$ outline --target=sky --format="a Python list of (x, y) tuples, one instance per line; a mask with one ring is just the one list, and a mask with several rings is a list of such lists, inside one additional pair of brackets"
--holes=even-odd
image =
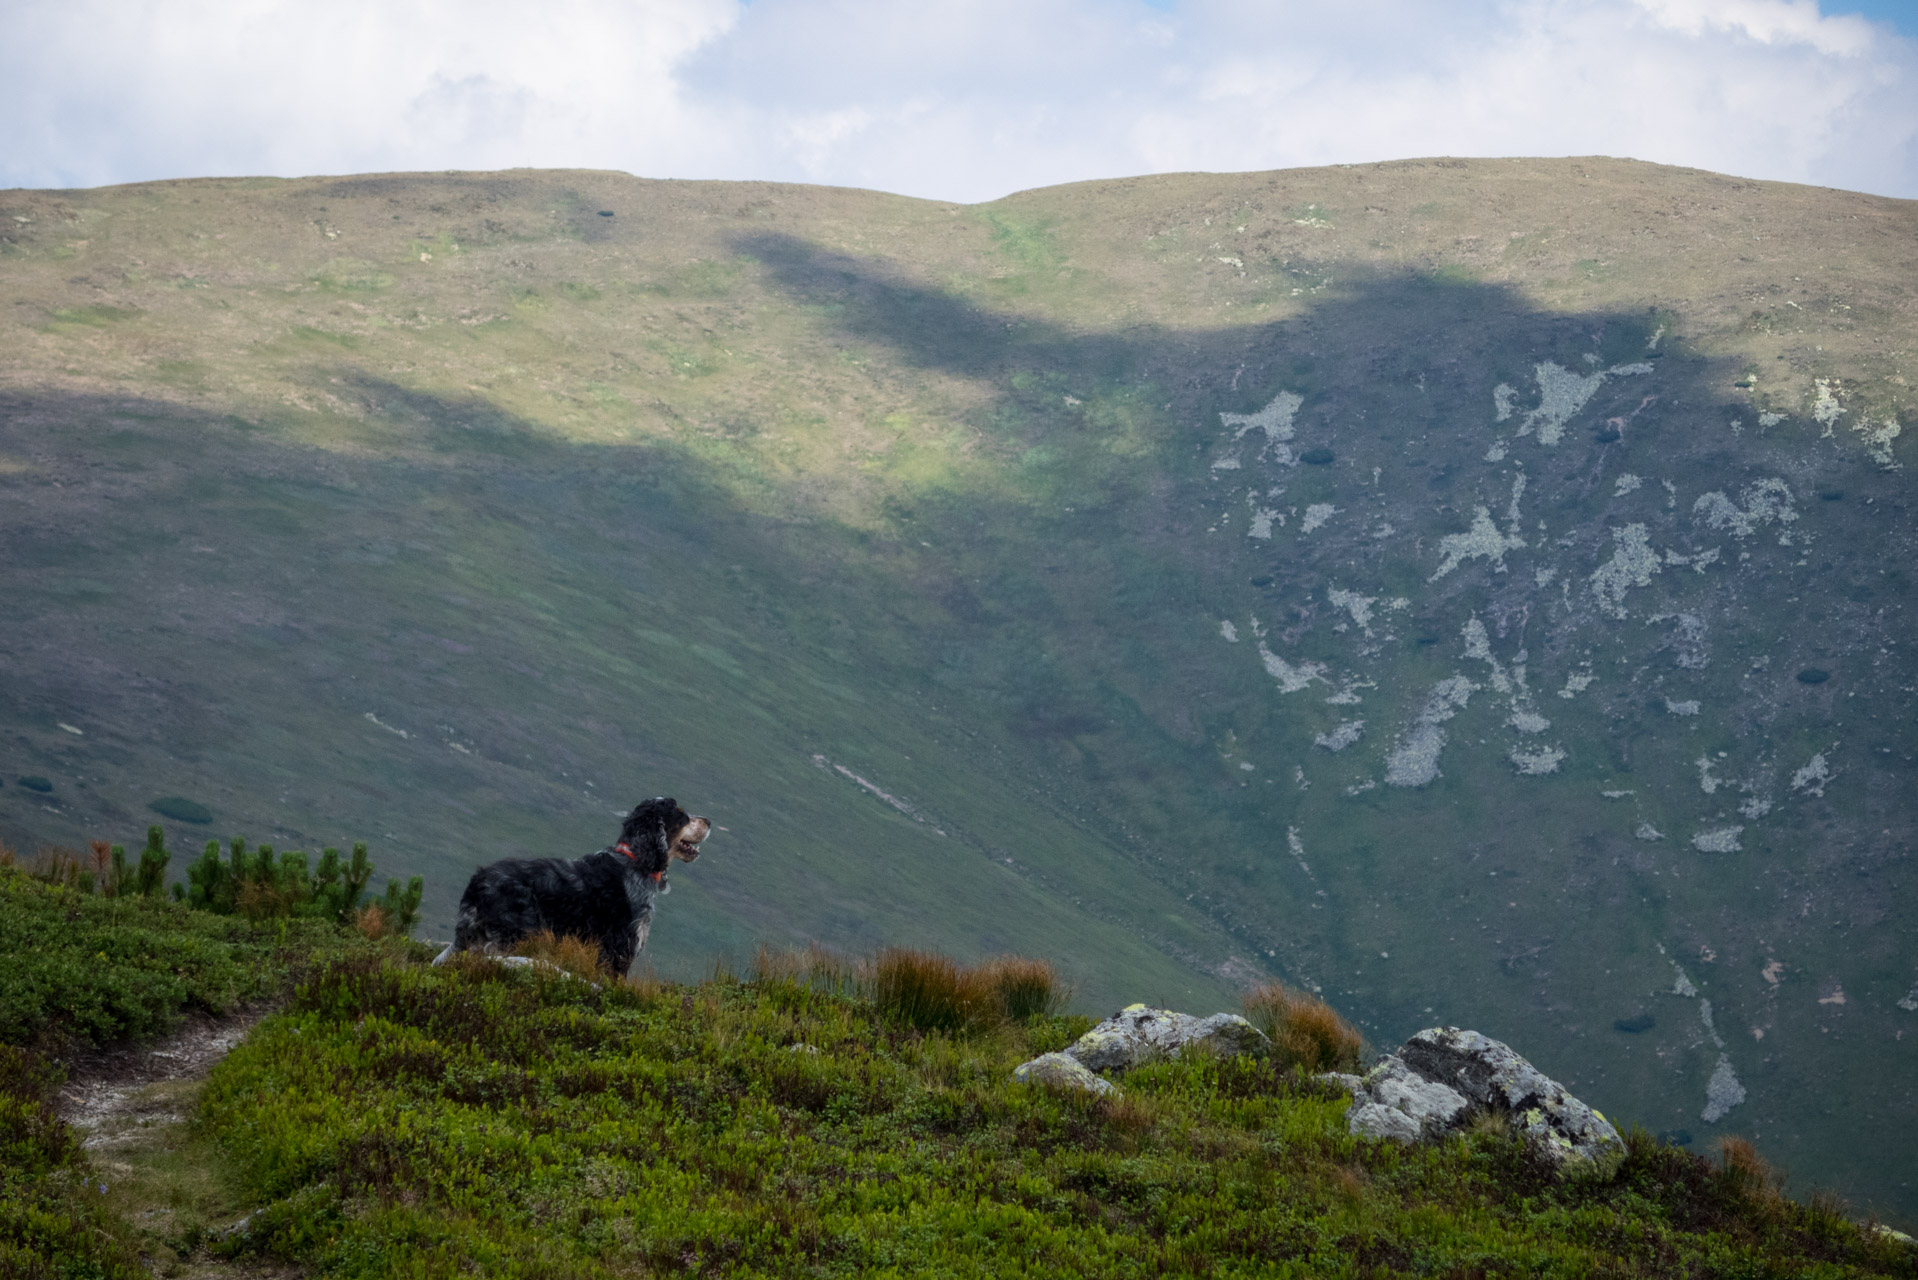
[(1622, 156), (1751, 176), (1918, 198), (1918, 0), (1662, 0), (669, 0), (0, 0), (0, 187), (73, 187), (181, 177), (536, 167), (614, 168), (649, 177), (762, 179), (858, 186), (966, 203), (1068, 181), (1170, 171), (1245, 171), (1426, 156)]

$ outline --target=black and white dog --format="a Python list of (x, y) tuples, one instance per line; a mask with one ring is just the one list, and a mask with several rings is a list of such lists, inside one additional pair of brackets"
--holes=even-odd
[(617, 843), (578, 860), (507, 859), (476, 870), (461, 897), (454, 940), (434, 962), (441, 963), (457, 951), (506, 952), (530, 934), (544, 930), (598, 944), (600, 967), (609, 974), (624, 976), (647, 939), (656, 898), (669, 890), (664, 878), (671, 858), (693, 862), (712, 826), (706, 818), (690, 816), (672, 798), (660, 797), (642, 802), (626, 817)]

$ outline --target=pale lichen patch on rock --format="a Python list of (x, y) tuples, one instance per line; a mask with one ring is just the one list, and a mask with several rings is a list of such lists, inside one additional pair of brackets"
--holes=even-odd
[(1624, 473), (1615, 478), (1614, 491), (1614, 497), (1621, 497), (1631, 493), (1642, 487), (1642, 478), (1632, 473)]
[(1664, 700), (1668, 714), (1681, 717), (1694, 717), (1699, 715), (1701, 703), (1697, 700), (1674, 700), (1668, 697)]
[(1371, 624), (1374, 607), (1379, 598), (1363, 596), (1356, 592), (1334, 587), (1328, 589), (1328, 599), (1334, 608), (1347, 612), (1368, 638), (1372, 635)]
[(1587, 666), (1584, 670), (1568, 673), (1565, 685), (1556, 693), (1561, 699), (1571, 700), (1595, 683), (1596, 677)]
[(1659, 555), (1650, 546), (1647, 528), (1640, 522), (1612, 529), (1615, 545), (1613, 557), (1591, 575), (1592, 590), (1602, 611), (1617, 619), (1624, 619), (1627, 615), (1623, 607), (1623, 597), (1629, 588), (1649, 586), (1652, 575), (1662, 572)]
[(1563, 749), (1554, 746), (1533, 749), (1515, 748), (1507, 756), (1519, 774), (1526, 776), (1538, 776), (1556, 773), (1567, 754)]
[(1834, 426), (1838, 418), (1848, 411), (1840, 403), (1838, 390), (1831, 379), (1821, 378), (1815, 380), (1812, 418), (1822, 427), (1821, 438), (1831, 437), (1834, 433)]
[(1740, 539), (1750, 537), (1759, 527), (1774, 523), (1785, 526), (1799, 519), (1789, 486), (1780, 478), (1766, 478), (1747, 486), (1741, 495), (1743, 509), (1719, 491), (1708, 492), (1696, 500), (1692, 509), (1693, 516), (1715, 530), (1727, 532)]
[(1738, 1079), (1728, 1055), (1721, 1053), (1708, 1083), (1706, 1104), (1700, 1117), (1708, 1123), (1715, 1123), (1731, 1110), (1745, 1101), (1747, 1096), (1746, 1091)]
[(1473, 520), (1468, 532), (1446, 535), (1439, 540), (1441, 563), (1428, 581), (1435, 581), (1449, 573), (1466, 559), (1490, 559), (1497, 570), (1504, 570), (1503, 556), (1509, 551), (1526, 547), (1525, 541), (1514, 532), (1509, 535), (1501, 533), (1491, 518), (1489, 508), (1479, 504), (1474, 509)]
[(1230, 620), (1222, 620), (1220, 624), (1220, 635), (1229, 643), (1237, 643), (1239, 638), (1236, 628)]
[(1293, 419), (1304, 401), (1298, 394), (1282, 390), (1263, 408), (1251, 414), (1221, 413), (1220, 418), (1223, 425), (1234, 430), (1233, 440), (1242, 440), (1250, 431), (1259, 430), (1266, 437), (1258, 456), (1289, 467), (1296, 462), (1288, 443), (1294, 436)]
[(1536, 433), (1539, 443), (1554, 447), (1561, 440), (1565, 423), (1588, 402), (1606, 376), (1604, 370), (1588, 375), (1579, 375), (1553, 362), (1547, 361), (1537, 365), (1534, 370), (1541, 397), (1540, 405), (1528, 413), (1516, 431), (1521, 436)]
[(1806, 765), (1795, 771), (1790, 784), (1793, 794), (1801, 793), (1823, 798), (1826, 787), (1836, 775), (1823, 751), (1815, 754)]
[(1869, 456), (1882, 468), (1888, 470), (1899, 470), (1900, 466), (1895, 459), (1891, 449), (1892, 442), (1902, 434), (1901, 424), (1894, 418), (1887, 418), (1881, 423), (1875, 425), (1861, 419), (1852, 429), (1862, 437)]
[(1329, 503), (1316, 503), (1308, 506), (1302, 519), (1300, 527), (1301, 533), (1312, 533), (1322, 526), (1334, 515), (1339, 513), (1339, 509)]
[(1421, 787), (1439, 777), (1438, 761), (1448, 737), (1440, 726), (1454, 717), (1478, 687), (1463, 675), (1455, 675), (1438, 682), (1415, 721), (1388, 757), (1385, 780), (1390, 786)]
[(1741, 824), (1699, 832), (1693, 835), (1691, 842), (1694, 848), (1702, 852), (1713, 853), (1729, 853), (1741, 851), (1740, 837), (1744, 828)]
[(1314, 682), (1329, 683), (1325, 675), (1326, 667), (1321, 663), (1307, 661), (1294, 665), (1275, 653), (1261, 640), (1258, 644), (1258, 651), (1265, 669), (1278, 682), (1281, 695), (1302, 691)]
[(1341, 751), (1359, 740), (1362, 735), (1364, 720), (1340, 722), (1329, 734), (1317, 734), (1314, 739), (1315, 745), (1335, 753)]
[(1664, 838), (1663, 833), (1659, 832), (1650, 822), (1640, 822), (1634, 831), (1635, 838), (1644, 841), (1659, 841)]

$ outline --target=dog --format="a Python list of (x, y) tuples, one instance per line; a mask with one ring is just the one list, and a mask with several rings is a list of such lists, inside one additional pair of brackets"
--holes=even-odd
[(626, 818), (616, 843), (580, 859), (507, 859), (482, 867), (473, 874), (461, 898), (454, 939), (433, 963), (440, 964), (461, 950), (500, 954), (541, 929), (598, 945), (600, 968), (609, 975), (624, 977), (648, 938), (655, 900), (668, 891), (665, 875), (671, 859), (694, 862), (712, 825), (706, 818), (688, 815), (673, 798), (659, 797), (639, 803)]

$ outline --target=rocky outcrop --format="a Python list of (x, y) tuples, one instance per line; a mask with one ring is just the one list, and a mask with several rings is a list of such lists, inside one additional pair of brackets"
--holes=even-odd
[(1323, 1076), (1354, 1094), (1347, 1127), (1356, 1135), (1408, 1142), (1432, 1139), (1456, 1131), (1485, 1113), (1505, 1117), (1537, 1154), (1563, 1174), (1586, 1173), (1609, 1177), (1624, 1157), (1624, 1143), (1613, 1125), (1503, 1043), (1469, 1030), (1438, 1028), (1420, 1031), (1363, 1077)]
[(1189, 1049), (1229, 1056), (1267, 1046), (1267, 1038), (1242, 1017), (1224, 1012), (1204, 1018), (1134, 1004), (1094, 1026), (1064, 1051), (1093, 1071), (1124, 1070), (1150, 1061), (1178, 1055)]
[(1188, 1050), (1227, 1056), (1259, 1050), (1270, 1044), (1266, 1037), (1241, 1016), (1221, 1013), (1205, 1018), (1134, 1004), (1093, 1027), (1061, 1053), (1045, 1054), (1015, 1069), (1014, 1078), (1019, 1081), (1089, 1089), (1103, 1094), (1117, 1092), (1114, 1086), (1095, 1072), (1121, 1071), (1155, 1060), (1178, 1056)]

